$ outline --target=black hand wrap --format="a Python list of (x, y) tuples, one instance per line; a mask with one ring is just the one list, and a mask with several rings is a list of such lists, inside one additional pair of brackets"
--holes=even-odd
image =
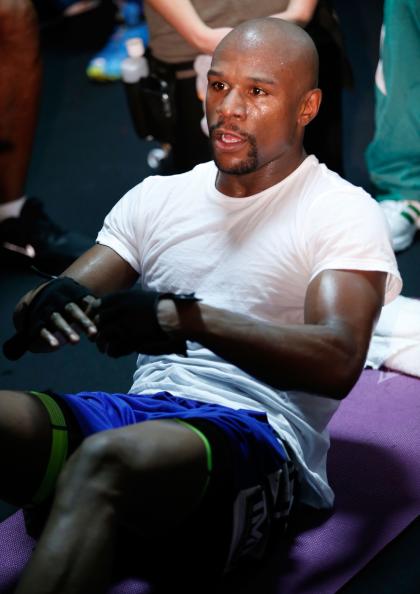
[(145, 354), (156, 355), (174, 353), (186, 355), (186, 344), (185, 340), (174, 337), (163, 331), (158, 321), (157, 314), (157, 306), (160, 299), (169, 298), (175, 301), (199, 301), (193, 294), (187, 294), (178, 295), (171, 293), (162, 293), (146, 290), (137, 287), (130, 290), (111, 294), (102, 298), (101, 303), (97, 310), (98, 316), (95, 320), (99, 333), (97, 339), (98, 348), (110, 356), (117, 357), (134, 352), (140, 352)]
[(39, 336), (40, 331), (49, 324), (52, 312), (62, 313), (63, 315), (65, 306), (71, 302), (81, 305), (84, 297), (92, 294), (89, 290), (72, 279), (67, 277), (59, 277), (46, 284), (36, 295), (29, 305), (23, 305), (21, 310), (14, 317), (15, 326), (18, 330), (16, 334), (6, 341), (3, 345), (3, 352), (6, 357), (11, 360), (15, 360), (19, 358), (29, 349), (31, 345)]

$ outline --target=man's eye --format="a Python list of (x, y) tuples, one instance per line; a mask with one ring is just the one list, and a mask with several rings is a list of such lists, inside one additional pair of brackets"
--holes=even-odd
[(214, 81), (216, 82), (211, 83), (211, 87), (215, 90), (220, 91), (225, 89), (225, 85), (224, 83), (219, 81)]
[(258, 87), (253, 87), (251, 90), (251, 94), (255, 96), (265, 95), (266, 93), (264, 90)]

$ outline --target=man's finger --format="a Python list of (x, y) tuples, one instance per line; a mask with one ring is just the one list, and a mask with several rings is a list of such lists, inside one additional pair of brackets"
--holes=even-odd
[(90, 313), (94, 309), (95, 309), (99, 308), (102, 302), (102, 300), (91, 295), (86, 295), (88, 296), (84, 297), (82, 301), (87, 304), (87, 309), (86, 307), (85, 313)]
[(73, 319), (77, 322), (88, 335), (88, 336), (92, 336), (97, 334), (97, 330), (96, 326), (92, 320), (89, 316), (90, 310), (90, 305), (89, 303), (87, 309), (85, 313), (75, 302), (69, 302), (65, 307), (65, 311), (70, 314)]
[(55, 329), (59, 330), (63, 335), (67, 339), (71, 342), (77, 342), (81, 339), (79, 336), (65, 319), (58, 313), (54, 312), (51, 316), (51, 321), (53, 324)]
[(56, 337), (48, 330), (44, 327), (40, 332), (40, 337), (49, 344), (49, 346), (53, 348), (57, 348), (60, 344)]

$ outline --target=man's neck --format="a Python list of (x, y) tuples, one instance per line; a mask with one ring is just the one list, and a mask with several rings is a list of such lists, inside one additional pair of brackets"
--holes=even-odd
[(287, 177), (300, 166), (307, 156), (303, 149), (299, 154), (285, 161), (284, 159), (270, 162), (253, 172), (246, 174), (231, 174), (219, 170), (217, 174), (215, 183), (216, 189), (227, 196), (239, 198), (251, 196), (263, 191), (277, 184)]

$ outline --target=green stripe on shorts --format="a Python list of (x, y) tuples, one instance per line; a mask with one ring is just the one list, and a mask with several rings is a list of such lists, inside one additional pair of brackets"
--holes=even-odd
[(212, 471), (213, 467), (212, 454), (211, 445), (208, 439), (202, 431), (197, 428), (192, 424), (189, 423), (184, 420), (176, 418), (177, 419), (172, 419), (180, 424), (193, 431), (202, 441), (204, 445), (206, 453), (207, 469), (208, 474), (205, 482), (204, 486), (200, 495), (199, 501), (202, 500), (207, 491), (210, 480), (210, 475)]
[(30, 390), (30, 394), (38, 398), (44, 405), (49, 415), (52, 431), (50, 455), (45, 474), (41, 483), (32, 499), (32, 504), (38, 504), (45, 500), (54, 490), (58, 476), (67, 458), (68, 446), (68, 431), (65, 419), (62, 411), (56, 401), (50, 395), (43, 393)]

